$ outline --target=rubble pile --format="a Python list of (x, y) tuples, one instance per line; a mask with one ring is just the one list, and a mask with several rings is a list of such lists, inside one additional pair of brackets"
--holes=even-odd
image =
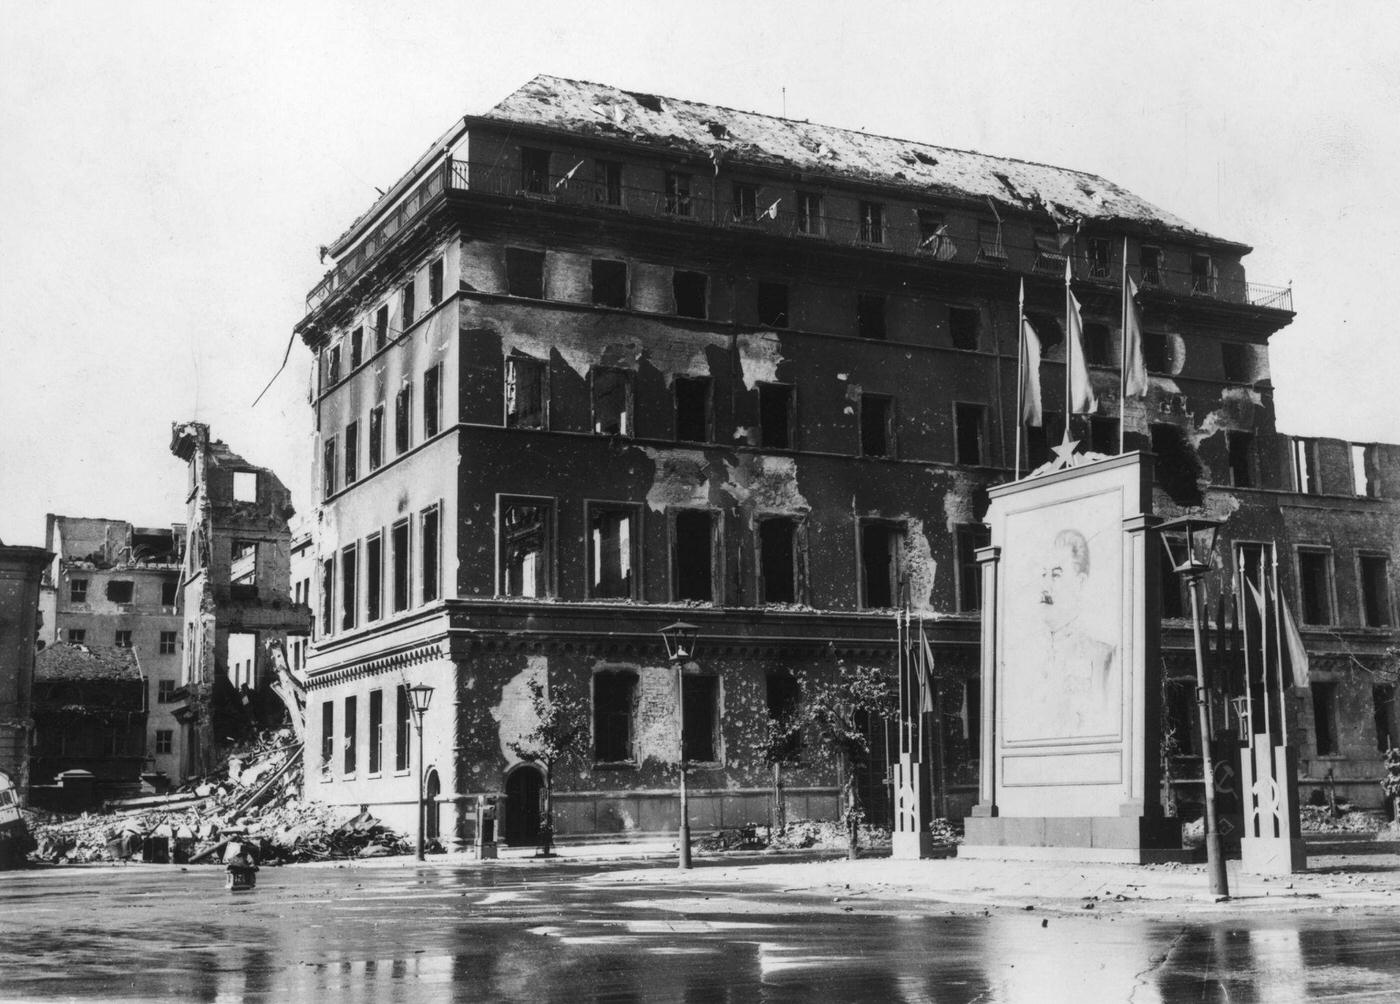
[(27, 823), (37, 845), (30, 860), (58, 863), (131, 860), (165, 863), (217, 864), (230, 841), (252, 847), (262, 863), (287, 863), (407, 854), (413, 849), (409, 841), (365, 811), (347, 820), (342, 810), (302, 800), (302, 747), (285, 729), (230, 757), (222, 781), (204, 779), (187, 786), (194, 798), (164, 800), (161, 804), (124, 808), (115, 803), (115, 812), (68, 817), (35, 811), (27, 813)]

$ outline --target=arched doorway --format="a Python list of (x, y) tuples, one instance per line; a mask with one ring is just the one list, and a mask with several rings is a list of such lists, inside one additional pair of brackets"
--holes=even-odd
[(506, 778), (505, 787), (506, 800), (505, 818), (499, 822), (502, 839), (511, 846), (529, 846), (538, 840), (540, 824), (540, 798), (543, 786), (543, 774), (533, 765), (523, 764), (516, 767)]
[(440, 806), (436, 799), (440, 793), (440, 778), (436, 769), (430, 769), (425, 781), (424, 800), (425, 823), (424, 821), (425, 841), (438, 840), (440, 832)]

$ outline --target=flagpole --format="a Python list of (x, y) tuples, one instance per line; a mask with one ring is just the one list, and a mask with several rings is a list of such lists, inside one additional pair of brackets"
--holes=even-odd
[(899, 694), (900, 734), (900, 751), (902, 756), (907, 750), (906, 739), (909, 731), (908, 724), (908, 708), (906, 680), (906, 668), (903, 620), (903, 610), (896, 609), (895, 617), (896, 621), (897, 663), (897, 670)]
[(1121, 298), (1122, 316), (1120, 358), (1120, 402), (1119, 431), (1119, 454), (1125, 452), (1126, 396), (1127, 337), (1128, 327), (1128, 313), (1129, 309), (1128, 296), (1127, 266), (1128, 254), (1127, 238), (1125, 234), (1123, 241), (1122, 270), (1122, 285)]
[(1260, 579), (1259, 590), (1261, 623), (1260, 627), (1261, 655), (1261, 669), (1265, 702), (1265, 722), (1271, 761), (1272, 757), (1273, 738), (1271, 723), (1272, 699), (1269, 692), (1268, 646), (1268, 621), (1267, 598), (1264, 592), (1265, 582), (1264, 556), (1261, 548), (1260, 557)]
[(1015, 415), (1016, 421), (1014, 476), (1013, 480), (1019, 480), (1022, 451), (1022, 437), (1024, 422), (1023, 406), (1024, 383), (1024, 371), (1026, 363), (1026, 349), (1024, 325), (1024, 278), (1020, 280), (1017, 327), (1018, 339), (1018, 372)]
[(1282, 623), (1281, 597), (1278, 585), (1278, 564), (1277, 545), (1276, 541), (1271, 545), (1272, 557), (1272, 579), (1271, 586), (1275, 612), (1275, 629), (1278, 670), (1281, 733), (1281, 745), (1287, 746), (1287, 717), (1283, 668)]
[(1072, 335), (1071, 317), (1072, 313), (1071, 294), (1071, 265), (1067, 257), (1065, 268), (1065, 322), (1064, 326), (1065, 350), (1065, 393), (1064, 430), (1062, 442), (1066, 443), (1070, 441), (1070, 427), (1073, 406), (1071, 384), (1072, 378), (1074, 343), (1076, 339)]
[[(1237, 560), (1235, 574), (1236, 611), (1242, 636), (1241, 651), (1244, 663), (1244, 675), (1247, 705), (1249, 712), (1249, 743), (1252, 748), (1256, 725), (1253, 704), (1249, 654), (1248, 607), (1243, 581), (1244, 575), (1241, 562)], [(1243, 610), (1238, 609), (1242, 606)]]

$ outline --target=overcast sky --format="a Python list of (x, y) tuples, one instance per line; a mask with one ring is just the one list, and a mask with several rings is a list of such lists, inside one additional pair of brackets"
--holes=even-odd
[(1393, 183), (1400, 160), (1400, 36), (1391, 4), (1046, 2), (1042, 3), (467, 3), (110, 3), (29, 4), (0, 0), (0, 515), (5, 543), (41, 543), (45, 512), (124, 518), (149, 526), (184, 520), (184, 469), (168, 452), (170, 422), (197, 418), (249, 460), (275, 469), (307, 510), (311, 414), (306, 402), (308, 355), (297, 344), (289, 367), (257, 409), (250, 404), (277, 368), (307, 292), (324, 273), (316, 252), (389, 186), (458, 115), (484, 111), (539, 71), (767, 113), (792, 117), (1097, 172), (1205, 230), (1256, 247), (1245, 263), (1251, 280), (1293, 286), (1297, 320), (1273, 341), (1272, 364), (1282, 431), (1400, 442), (1396, 389), (1400, 340), (1389, 299), (1400, 272), (1400, 205)]

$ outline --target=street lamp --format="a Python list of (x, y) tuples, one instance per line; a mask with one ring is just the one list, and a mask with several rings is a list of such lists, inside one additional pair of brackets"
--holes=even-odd
[(686, 778), (684, 699), (683, 692), (683, 665), (693, 659), (699, 635), (698, 628), (688, 623), (676, 622), (661, 630), (669, 659), (676, 671), (678, 729), (680, 754), (679, 763), (679, 817), (678, 840), (678, 868), (688, 870), (691, 866), (691, 855)]
[(1202, 752), (1206, 817), (1205, 838), (1210, 889), (1213, 895), (1229, 898), (1228, 882), (1217, 821), (1206, 684), (1200, 623), (1203, 603), (1203, 577), (1213, 568), (1216, 538), (1223, 520), (1200, 516), (1186, 516), (1160, 523), (1156, 528), (1174, 572), (1186, 579), (1191, 596), (1192, 616), (1197, 682), (1197, 700)]
[(415, 726), (418, 736), (418, 820), (416, 846), (416, 859), (421, 862), (425, 860), (425, 819), (426, 813), (425, 798), (423, 741), (423, 721), (435, 690), (432, 686), (422, 683), (418, 683), (408, 689)]

